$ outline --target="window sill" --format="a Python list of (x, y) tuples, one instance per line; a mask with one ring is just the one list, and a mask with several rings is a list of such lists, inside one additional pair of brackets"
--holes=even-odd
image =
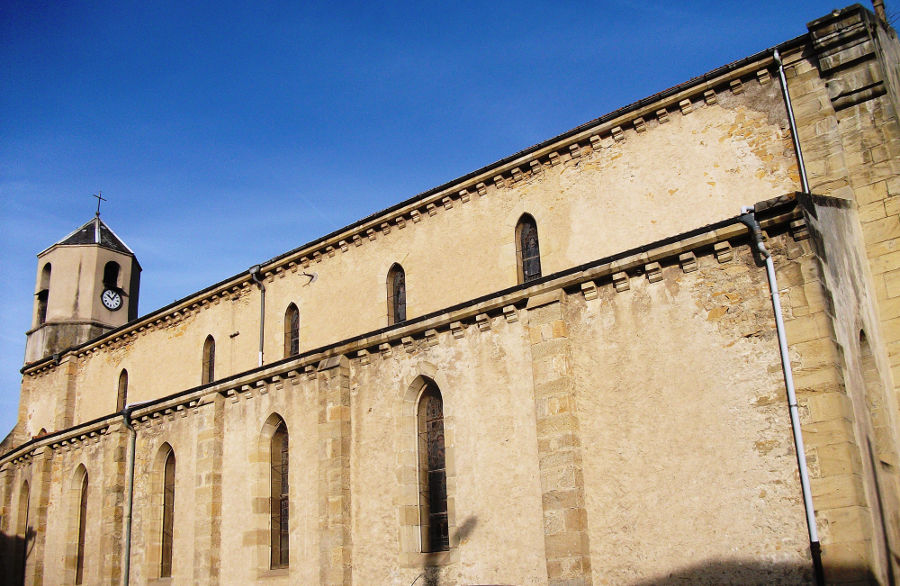
[(408, 568), (439, 567), (449, 566), (458, 562), (459, 556), (459, 551), (455, 547), (447, 551), (428, 553), (424, 553), (418, 552), (414, 553), (408, 552), (401, 555), (401, 566)]
[(290, 567), (284, 567), (282, 568), (260, 570), (257, 575), (257, 579), (263, 580), (267, 579), (271, 579), (287, 577), (290, 575)]

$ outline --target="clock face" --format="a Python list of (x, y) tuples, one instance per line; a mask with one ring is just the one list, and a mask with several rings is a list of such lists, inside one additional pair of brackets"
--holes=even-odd
[(122, 304), (121, 294), (117, 291), (110, 289), (105, 289), (101, 295), (101, 299), (104, 306), (109, 310), (114, 311), (120, 308)]

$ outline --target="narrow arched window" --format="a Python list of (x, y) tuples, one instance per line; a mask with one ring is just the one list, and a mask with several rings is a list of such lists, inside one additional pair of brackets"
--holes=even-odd
[(172, 577), (172, 571), (174, 532), (175, 475), (176, 461), (173, 450), (169, 448), (164, 467), (163, 498), (161, 545), (160, 572), (160, 577)]
[(86, 519), (88, 492), (88, 475), (86, 471), (83, 472), (80, 491), (77, 533), (76, 564), (76, 569), (75, 584), (82, 584), (84, 576), (85, 548)]
[(391, 325), (402, 322), (406, 320), (406, 296), (405, 273), (402, 267), (398, 264), (394, 264), (389, 271), (387, 281), (388, 307), (388, 323)]
[(51, 269), (51, 264), (48, 263), (43, 266), (38, 294), (36, 294), (37, 302), (37, 326), (46, 322), (47, 314), (47, 308), (49, 296)]
[(420, 501), (420, 521), (422, 545), (422, 552), (435, 552), (449, 549), (449, 528), (448, 524), (443, 403), (440, 391), (433, 383), (428, 383), (419, 400), (418, 411), (419, 479)]
[(202, 376), (202, 384), (212, 383), (215, 379), (215, 342), (213, 337), (210, 334), (205, 341), (203, 349)]
[(289, 357), (299, 354), (299, 310), (295, 304), (291, 303), (286, 310), (284, 318), (284, 356)]
[(31, 543), (33, 536), (29, 530), (30, 488), (26, 480), (21, 487), (19, 497), (18, 524), (16, 533), (19, 538), (20, 549), (17, 557), (21, 565), (20, 570), (20, 578), (19, 583), (24, 583), (24, 581), (28, 558), (31, 550)]
[(126, 405), (127, 401), (128, 377), (128, 371), (123, 368), (118, 379), (117, 396), (117, 404), (116, 411), (122, 411)]
[(271, 493), (270, 497), (271, 531), (271, 568), (281, 568), (289, 566), (289, 489), (288, 476), (289, 466), (288, 433), (285, 423), (281, 420), (271, 439), (271, 472), (270, 479)]
[(533, 217), (526, 213), (520, 218), (516, 228), (516, 242), (517, 250), (519, 283), (526, 283), (541, 277), (541, 267), (538, 235), (536, 223)]

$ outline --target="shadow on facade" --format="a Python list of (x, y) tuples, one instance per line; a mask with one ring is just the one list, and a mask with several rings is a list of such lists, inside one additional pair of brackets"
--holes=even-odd
[[(702, 563), (659, 577), (630, 583), (631, 586), (656, 586), (678, 584), (729, 584), (752, 585), (789, 584), (815, 584), (812, 563), (804, 564), (765, 562), (754, 560), (736, 561)], [(870, 584), (880, 583), (869, 569), (861, 565), (829, 565), (825, 570), (826, 583), (847, 582)]]
[[(426, 554), (422, 572), (416, 578), (412, 585), (433, 586), (438, 586), (442, 583), (440, 578), (448, 557), (448, 552), (436, 552)], [(457, 543), (463, 543), (471, 536), (477, 524), (477, 517), (473, 516), (468, 516), (456, 529), (454, 534), (455, 538), (451, 541)]]
[(34, 545), (35, 530), (29, 528), (25, 538), (0, 532), (0, 585), (7, 586), (19, 585), (23, 583), (23, 564)]

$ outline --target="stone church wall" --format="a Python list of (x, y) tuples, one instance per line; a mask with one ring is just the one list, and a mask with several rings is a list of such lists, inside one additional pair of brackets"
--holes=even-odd
[[(292, 301), (299, 307), (301, 352), (387, 326), (386, 274), (395, 261), (405, 268), (409, 317), (422, 315), (516, 285), (515, 225), (524, 212), (538, 220), (543, 274), (549, 274), (739, 213), (740, 206), (780, 195), (796, 188), (796, 168), (777, 84), (765, 75), (762, 82), (754, 80), (696, 101), (673, 111), (662, 109), (603, 142), (598, 140), (542, 162), (545, 155), (531, 156), (537, 167), (519, 164), (508, 179), (501, 178), (462, 198), (439, 201), (397, 216), (404, 223), (372, 221), (380, 229), (355, 240), (348, 235), (301, 270), (284, 270), (267, 264), (265, 363), (283, 358), (283, 312)], [(224, 378), (256, 367), (260, 292), (247, 275), (237, 276), (211, 293), (185, 299), (174, 308), (140, 320), (122, 335), (78, 351), (73, 382), (77, 391), (72, 422), (85, 422), (115, 411), (118, 375), (123, 367), (129, 372), (129, 403), (156, 399), (200, 385), (201, 352), (207, 334), (216, 340), (216, 378)], [(63, 427), (64, 422), (44, 414), (27, 422), (26, 434)], [(667, 173), (660, 173), (656, 161), (667, 160)], [(312, 284), (302, 271), (318, 275)]]
[[(26, 367), (15, 446), (0, 465), (0, 532), (28, 543), (27, 584), (72, 582), (72, 499), (81, 469), (92, 482), (87, 511), (101, 520), (88, 529), (87, 581), (118, 583), (124, 573), (128, 433), (115, 401), (120, 370), (128, 369), (130, 414), (137, 433), (130, 573), (136, 583), (551, 583), (807, 583), (813, 578), (810, 552), (765, 270), (735, 215), (753, 202), (775, 262), (827, 580), (836, 583), (888, 582), (898, 571), (897, 395), (900, 273), (896, 110), (877, 44), (897, 41), (872, 32), (871, 17), (856, 5), (809, 24), (810, 36), (781, 46), (813, 191), (829, 197), (800, 194), (797, 168), (771, 55), (760, 54), (612, 114), (262, 264), (266, 295), (264, 366), (258, 367), (260, 289), (245, 272), (81, 347)], [(415, 405), (425, 383), (437, 385), (444, 400), (450, 550), (422, 554)], [(282, 419), (290, 434), (290, 568), (269, 569), (269, 439)], [(169, 445), (177, 456), (173, 580), (159, 580), (162, 465)], [(544, 279), (517, 287), (515, 225), (525, 211), (537, 219)], [(386, 274), (395, 261), (406, 270), (409, 321), (387, 328)], [(283, 315), (291, 301), (300, 308), (300, 356), (283, 358)], [(216, 338), (216, 381), (200, 386), (203, 342), (210, 333)], [(0, 569), (20, 570), (15, 539), (3, 545)]]

